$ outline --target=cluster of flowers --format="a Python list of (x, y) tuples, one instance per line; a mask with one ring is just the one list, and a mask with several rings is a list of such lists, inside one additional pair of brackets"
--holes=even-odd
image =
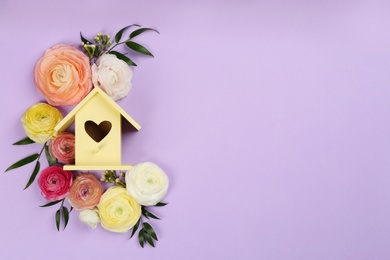
[(165, 196), (168, 190), (168, 177), (158, 166), (151, 162), (144, 162), (136, 165), (133, 168), (122, 175), (125, 179), (125, 183), (112, 171), (106, 171), (101, 180), (109, 182), (113, 181), (116, 185), (111, 187), (104, 191), (100, 181), (91, 173), (79, 173), (74, 178), (71, 171), (63, 170), (61, 165), (58, 164), (50, 166), (42, 171), (38, 178), (38, 184), (41, 190), (42, 196), (47, 200), (55, 203), (64, 202), (65, 197), (73, 209), (79, 211), (79, 220), (95, 229), (100, 222), (103, 228), (113, 232), (127, 232), (132, 228), (140, 221), (142, 210), (142, 206), (153, 206), (159, 203)]
[[(37, 103), (28, 108), (21, 119), (27, 138), (15, 143), (17, 145), (36, 143), (43, 144), (42, 150), (38, 153), (27, 157), (11, 165), (6, 171), (17, 168), (32, 162), (36, 162), (34, 170), (26, 186), (28, 188), (38, 175), (37, 182), (43, 197), (49, 202), (42, 207), (51, 206), (61, 202), (61, 207), (56, 213), (56, 224), (59, 231), (61, 218), (67, 226), (70, 211), (74, 209), (79, 212), (79, 220), (95, 229), (99, 222), (103, 228), (113, 232), (127, 232), (133, 228), (131, 237), (142, 224), (139, 234), (139, 243), (143, 246), (145, 241), (154, 246), (153, 240), (158, 239), (151, 225), (142, 221), (142, 217), (159, 219), (145, 208), (149, 206), (163, 206), (167, 204), (160, 201), (167, 195), (169, 182), (168, 177), (161, 168), (151, 162), (138, 163), (129, 170), (118, 175), (115, 171), (105, 171), (99, 181), (91, 172), (73, 172), (64, 170), (61, 163), (68, 164), (75, 161), (75, 135), (69, 132), (63, 132), (59, 133), (54, 130), (56, 125), (62, 120), (63, 116), (55, 106), (76, 105), (95, 87), (99, 87), (115, 101), (126, 97), (131, 89), (132, 71), (129, 65), (136, 65), (129, 57), (112, 49), (118, 45), (124, 44), (134, 51), (151, 56), (153, 55), (143, 46), (133, 41), (134, 37), (146, 31), (155, 29), (145, 28), (140, 28), (132, 32), (126, 40), (121, 41), (122, 35), (129, 27), (139, 25), (131, 25), (120, 30), (115, 36), (115, 45), (110, 40), (110, 36), (98, 33), (94, 39), (94, 44), (87, 40), (81, 34), (82, 46), (84, 52), (73, 46), (57, 45), (47, 50), (35, 65), (34, 76), (36, 89), (46, 98), (47, 103)], [(40, 158), (44, 150), (49, 166), (40, 172)], [(104, 191), (103, 187), (101, 182), (115, 184)], [(64, 205), (65, 199), (71, 205), (70, 210)]]

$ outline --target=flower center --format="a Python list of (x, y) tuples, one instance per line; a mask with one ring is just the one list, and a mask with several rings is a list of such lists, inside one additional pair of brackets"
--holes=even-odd
[(89, 189), (85, 188), (87, 189), (83, 189), (81, 192), (82, 196), (84, 197), (89, 193)]
[(150, 184), (155, 184), (156, 182), (156, 180), (152, 178), (148, 178), (150, 179), (147, 179), (147, 182)]
[(121, 208), (117, 208), (116, 211), (117, 216), (118, 215), (122, 215), (123, 213), (123, 209)]
[(63, 70), (63, 69), (59, 69), (61, 70), (57, 71), (57, 73), (56, 77), (59, 82), (66, 82), (67, 76), (66, 71)]
[(112, 71), (110, 71), (108, 76), (109, 78), (109, 85), (115, 85), (116, 81), (117, 83), (118, 78), (116, 73)]

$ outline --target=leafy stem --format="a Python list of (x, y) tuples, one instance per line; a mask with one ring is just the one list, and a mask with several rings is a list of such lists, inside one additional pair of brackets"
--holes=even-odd
[[(138, 241), (141, 247), (144, 247), (145, 243), (146, 242), (153, 247), (155, 247), (155, 241), (159, 241), (156, 233), (151, 225), (147, 222), (143, 221), (143, 216), (147, 219), (153, 218), (154, 219), (161, 219), (147, 210), (145, 206), (141, 206), (141, 215), (139, 219), (133, 228), (129, 239), (132, 238), (139, 228), (140, 226), (141, 228), (138, 233)], [(156, 204), (156, 206), (161, 207), (167, 205), (167, 203), (159, 202), (161, 203)]]
[(24, 190), (28, 188), (34, 181), (40, 169), (40, 161), (39, 161), (43, 151), (45, 150), (46, 144), (47, 143), (45, 143), (42, 148), (40, 152), (37, 156), (36, 161), (37, 159), (36, 164), (28, 182), (25, 187)]
[(130, 39), (129, 39), (125, 41), (119, 42), (115, 44), (110, 48), (103, 53), (103, 54), (108, 53), (114, 49), (116, 47), (122, 44), (126, 44), (125, 43), (130, 41)]
[(134, 26), (141, 27), (141, 26), (137, 24), (133, 24), (125, 27), (120, 30), (116, 34), (114, 38), (115, 42), (111, 42), (111, 37), (107, 34), (97, 33), (94, 39), (94, 43), (91, 41), (83, 37), (80, 31), (80, 37), (82, 42), (82, 46), (89, 57), (90, 63), (92, 64), (103, 55), (108, 53), (115, 55), (119, 59), (124, 61), (130, 66), (137, 66), (137, 64), (133, 61), (125, 54), (113, 50), (118, 46), (125, 44), (129, 49), (136, 52), (141, 54), (146, 55), (153, 57), (153, 54), (146, 48), (140, 44), (137, 43), (131, 40), (146, 31), (153, 31), (159, 33), (156, 29), (150, 28), (139, 28), (131, 32), (126, 40), (121, 41), (122, 36), (125, 31), (129, 28)]
[(42, 153), (47, 145), (47, 142), (45, 142), (40, 152), (39, 151), (39, 155), (38, 160), (39, 160)]
[(60, 230), (61, 218), (62, 217), (64, 221), (64, 225), (63, 229), (65, 229), (68, 223), (69, 219), (69, 210), (64, 205), (64, 203), (65, 199), (62, 199), (60, 208), (56, 211), (55, 217), (56, 223), (56, 227), (58, 231)]

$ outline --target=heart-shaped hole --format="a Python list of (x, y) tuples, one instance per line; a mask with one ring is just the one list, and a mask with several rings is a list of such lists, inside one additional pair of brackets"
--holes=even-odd
[(110, 131), (112, 126), (111, 122), (107, 121), (102, 121), (99, 125), (94, 122), (89, 120), (85, 122), (85, 130), (87, 133), (94, 141), (99, 142), (102, 140), (107, 136)]

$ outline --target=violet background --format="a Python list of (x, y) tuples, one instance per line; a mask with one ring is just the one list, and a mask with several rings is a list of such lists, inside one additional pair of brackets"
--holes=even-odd
[(45, 202), (35, 184), (23, 192), (34, 165), (1, 174), (0, 183), (1, 259), (277, 259), (390, 259), (390, 116), (390, 2), (370, 0), (346, 1), (271, 0), (155, 1), (114, 0), (108, 1), (42, 1), (0, 0), (0, 66), (1, 88), (1, 170), (27, 155), (38, 152), (41, 146), (16, 147), (10, 145), (25, 136), (19, 118), (29, 106), (44, 99), (34, 88), (32, 72), (35, 63), (45, 50), (55, 44), (79, 44), (79, 31), (91, 38), (98, 31), (113, 34), (125, 25), (136, 23), (160, 30), (160, 35), (150, 32), (140, 35), (137, 40), (155, 53), (155, 58), (133, 56), (139, 66), (134, 69), (133, 90), (119, 104), (142, 125), (142, 131), (134, 133), (125, 130), (123, 137), (123, 161), (132, 164), (143, 161), (154, 161), (166, 171), (170, 179), (170, 190), (165, 200), (170, 205), (152, 211), (163, 219), (152, 223), (159, 237), (158, 247), (141, 249), (136, 239), (127, 240), (128, 234), (111, 233), (99, 227), (94, 231), (78, 221), (76, 212), (72, 212), (68, 228), (63, 232), (56, 232), (53, 216), (58, 207), (38, 208)]

